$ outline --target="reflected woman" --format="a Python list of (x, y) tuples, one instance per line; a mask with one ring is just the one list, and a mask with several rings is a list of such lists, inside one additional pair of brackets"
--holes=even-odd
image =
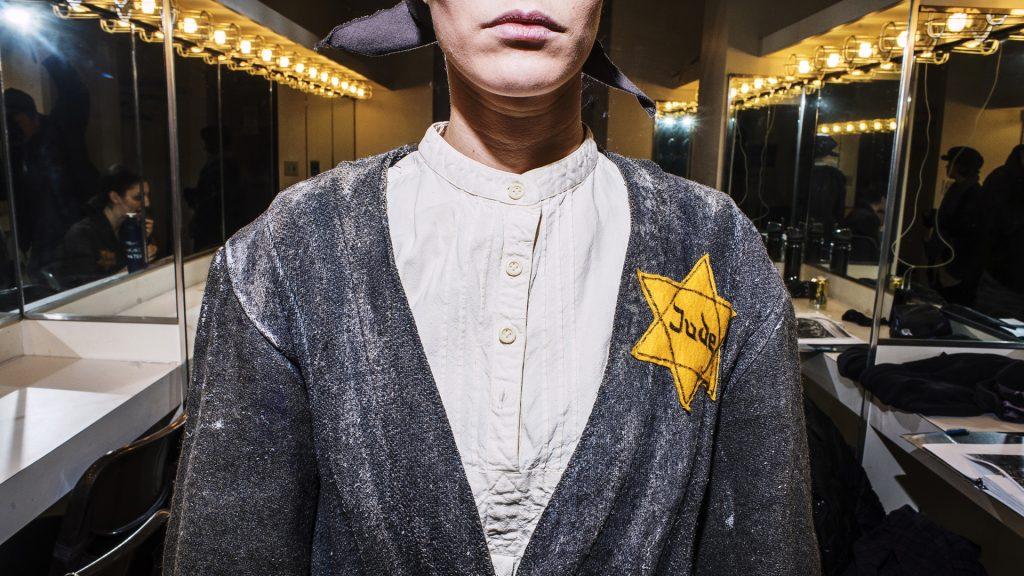
[(726, 195), (662, 172), (656, 165), (600, 151), (581, 119), (582, 73), (634, 94), (649, 110), (653, 103), (614, 67), (596, 42), (601, 0), (410, 0), (336, 29), (324, 43), (363, 54), (382, 55), (439, 42), (446, 59), (451, 92), (451, 121), (429, 127), (419, 144), (340, 166), (282, 192), (266, 212), (231, 238), (213, 259), (201, 314), (187, 407), (190, 412), (164, 558), (166, 574), (385, 574), (394, 575), (739, 574), (810, 575), (820, 571), (811, 519), (807, 457), (792, 306), (757, 232)]

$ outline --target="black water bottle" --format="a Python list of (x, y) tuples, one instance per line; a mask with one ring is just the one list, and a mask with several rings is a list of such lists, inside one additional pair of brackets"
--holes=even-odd
[(835, 231), (834, 237), (831, 243), (829, 267), (830, 271), (837, 275), (846, 276), (848, 272), (849, 261), (852, 248), (852, 233), (850, 229), (846, 228), (840, 228)]
[(784, 245), (783, 230), (782, 224), (778, 222), (768, 222), (766, 230), (767, 232), (767, 241), (766, 246), (769, 257), (774, 262), (781, 262), (783, 258)]
[(825, 250), (824, 227), (822, 223), (812, 221), (807, 228), (807, 234), (805, 256), (805, 261), (810, 264), (818, 264), (822, 262)]
[(122, 225), (121, 232), (121, 236), (124, 246), (128, 273), (132, 273), (147, 268), (146, 255), (145, 228), (140, 222), (140, 214), (136, 213), (129, 213)]
[(785, 258), (783, 278), (787, 285), (797, 282), (799, 283), (801, 266), (803, 258), (804, 242), (804, 233), (799, 227), (790, 227), (786, 229), (785, 248)]

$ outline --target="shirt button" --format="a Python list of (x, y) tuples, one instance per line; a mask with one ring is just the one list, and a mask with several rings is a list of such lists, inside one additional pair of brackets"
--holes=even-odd
[(517, 260), (510, 260), (506, 266), (506, 273), (511, 277), (516, 277), (520, 275), (522, 271), (522, 264)]
[(508, 185), (507, 190), (508, 195), (511, 199), (516, 200), (520, 199), (524, 196), (525, 190), (524, 185), (520, 182), (516, 181)]
[(515, 341), (516, 337), (516, 332), (514, 328), (510, 327), (503, 327), (499, 332), (499, 341), (504, 344), (511, 344)]

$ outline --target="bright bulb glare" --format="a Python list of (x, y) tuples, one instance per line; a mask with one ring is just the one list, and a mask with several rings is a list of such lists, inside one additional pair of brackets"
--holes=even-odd
[(300, 74), (304, 72), (305, 68), (305, 64), (301, 62), (297, 62), (294, 67), (295, 72)]
[(322, 71), (320, 75), (320, 80), (323, 82), (327, 82), (329, 78), (329, 73), (325, 71)]
[(880, 130), (884, 127), (880, 121), (875, 121), (873, 124), (873, 129), (876, 130)]
[(682, 119), (682, 126), (688, 129), (693, 127), (695, 121), (693, 116), (689, 115), (685, 115)]
[(227, 43), (227, 35), (226, 31), (222, 30), (215, 30), (213, 35), (213, 39), (216, 44), (222, 46)]
[(743, 83), (740, 87), (740, 92), (744, 94), (749, 93), (749, 92), (751, 88), (749, 84), (745, 83)]
[(239, 45), (239, 48), (242, 54), (250, 54), (253, 48), (251, 40), (242, 40)]
[(874, 52), (873, 45), (869, 42), (861, 42), (858, 48), (858, 57), (865, 59), (871, 58)]
[(797, 70), (798, 68), (798, 73), (803, 74), (807, 74), (811, 72), (811, 65), (809, 61), (805, 59), (803, 59), (798, 62)]
[(265, 48), (261, 50), (260, 55), (261, 59), (266, 62), (270, 62), (273, 58), (273, 52), (270, 48)]
[(190, 17), (183, 18), (182, 27), (183, 31), (188, 34), (195, 34), (198, 30), (198, 24), (195, 19)]
[(285, 55), (279, 57), (278, 64), (281, 68), (286, 68), (290, 67), (291, 63), (289, 57)]
[(151, 15), (155, 14), (156, 10), (156, 4), (155, 0), (142, 0), (140, 7), (141, 10), (144, 14)]
[(764, 85), (764, 80), (761, 78), (756, 78), (753, 82), (753, 87), (758, 90), (762, 89)]
[(971, 21), (966, 13), (958, 12), (949, 16), (946, 22), (946, 29), (950, 32), (957, 33), (961, 32), (971, 24)]
[(840, 66), (842, 62), (841, 56), (837, 53), (833, 52), (828, 54), (826, 58), (826, 65), (830, 68), (836, 68)]
[(336, 89), (339, 85), (340, 81), (338, 77), (334, 76), (335, 77), (331, 77), (330, 81), (332, 86)]
[(896, 43), (899, 48), (905, 48), (907, 44), (908, 35), (907, 31), (901, 31), (897, 37)]
[(361, 98), (365, 96), (366, 94), (366, 92), (364, 88), (359, 88), (357, 91), (357, 96)]
[(4, 21), (12, 27), (22, 32), (27, 32), (34, 27), (33, 14), (27, 9), (20, 6), (8, 6), (3, 9), (2, 16)]

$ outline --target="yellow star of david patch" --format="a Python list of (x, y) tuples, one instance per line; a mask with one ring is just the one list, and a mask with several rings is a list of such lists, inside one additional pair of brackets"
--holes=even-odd
[(645, 333), (631, 350), (636, 359), (653, 363), (668, 368), (673, 376), (680, 403), (687, 412), (699, 386), (703, 384), (712, 400), (716, 399), (721, 346), (726, 336), (730, 321), (736, 315), (730, 303), (718, 295), (709, 255), (705, 254), (681, 282), (658, 275), (637, 271), (641, 290), (655, 317)]

